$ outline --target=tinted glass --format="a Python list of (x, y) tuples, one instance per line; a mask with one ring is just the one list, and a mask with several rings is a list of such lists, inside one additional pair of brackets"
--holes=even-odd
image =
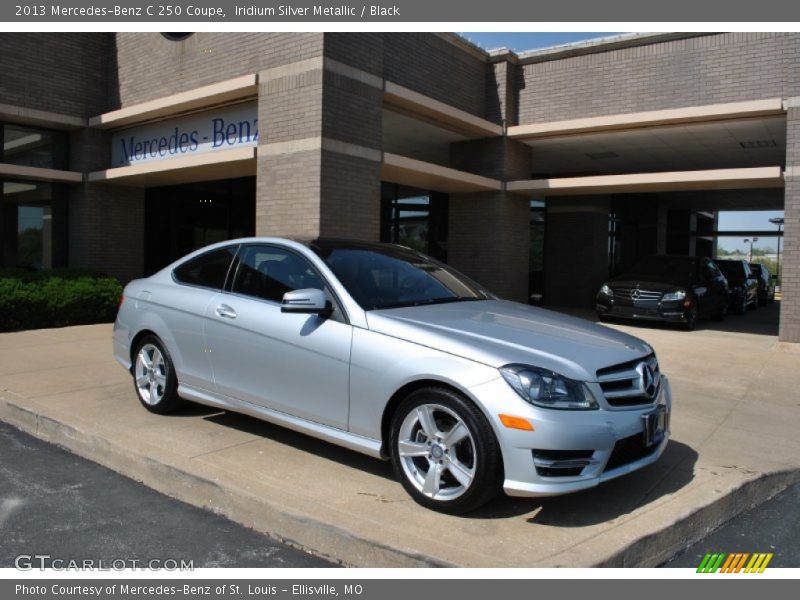
[(67, 168), (67, 137), (64, 132), (52, 131), (13, 124), (6, 124), (1, 127), (3, 140), (2, 150), (0, 154), (3, 162), (18, 165), (45, 168), (63, 169)]
[(452, 302), (489, 299), (493, 297), (489, 292), (474, 282), (443, 264), (422, 254), (403, 248), (365, 244), (329, 243), (316, 243), (312, 247), (321, 257), (362, 308), (367, 310)]
[(0, 187), (0, 265), (21, 267), (33, 269), (48, 269), (64, 266), (66, 262), (66, 230), (67, 222), (66, 187), (54, 184), (29, 181), (3, 181)]
[(237, 246), (231, 246), (205, 253), (186, 262), (176, 268), (173, 273), (176, 279), (182, 283), (215, 289), (222, 289), (232, 260), (236, 252)]
[(730, 282), (741, 283), (745, 278), (745, 273), (744, 264), (740, 261), (717, 261), (717, 265), (725, 276)]
[(666, 256), (653, 256), (644, 259), (635, 265), (627, 276), (632, 275), (641, 278), (651, 278), (659, 280), (667, 280), (677, 282), (682, 282), (694, 280), (697, 270), (697, 260), (692, 257)]
[(280, 302), (285, 292), (310, 288), (324, 290), (324, 282), (307, 261), (290, 251), (270, 246), (249, 246), (243, 250), (231, 291), (263, 299)]

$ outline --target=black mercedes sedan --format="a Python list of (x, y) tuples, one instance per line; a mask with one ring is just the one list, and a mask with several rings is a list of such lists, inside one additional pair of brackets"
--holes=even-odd
[(711, 259), (704, 257), (656, 255), (645, 258), (628, 271), (603, 284), (596, 297), (596, 310), (599, 317), (672, 322), (681, 324), (686, 330), (694, 329), (699, 318), (724, 319), (728, 308), (728, 284), (724, 276)]
[(715, 263), (727, 279), (729, 288), (729, 306), (735, 314), (744, 315), (748, 308), (756, 310), (758, 306), (758, 283), (756, 278), (752, 273), (748, 262), (744, 260), (716, 260)]

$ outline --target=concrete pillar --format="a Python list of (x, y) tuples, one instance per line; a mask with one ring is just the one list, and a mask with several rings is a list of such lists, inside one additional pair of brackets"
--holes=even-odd
[[(325, 48), (320, 55), (262, 72), (259, 77), (259, 109), (260, 137), (258, 151), (256, 206), (256, 234), (301, 237), (332, 236), (379, 240), (381, 140), (382, 78), (340, 61), (349, 57), (339, 38), (328, 50), (335, 51), (336, 59), (329, 57)], [(364, 52), (364, 45), (371, 47), (376, 56), (382, 57), (381, 36), (359, 38), (358, 53)]]
[(594, 307), (594, 298), (601, 285), (608, 277), (608, 229), (610, 200), (606, 195), (549, 199), (547, 205), (545, 245), (545, 304), (551, 306), (567, 306)]
[[(490, 289), (501, 297), (527, 303), (528, 290), (530, 247), (530, 198), (503, 191), (462, 194), (450, 194), (449, 217), (448, 263)], [(499, 138), (461, 142), (451, 145), (451, 164), (455, 168), (504, 181), (527, 178), (530, 174), (530, 147), (515, 141)]]
[(800, 343), (800, 98), (794, 98), (789, 102), (795, 106), (790, 108), (787, 115), (787, 145), (784, 210), (785, 216), (783, 251), (781, 260), (782, 280), (781, 292), (782, 296), (781, 304), (779, 336), (781, 341)]

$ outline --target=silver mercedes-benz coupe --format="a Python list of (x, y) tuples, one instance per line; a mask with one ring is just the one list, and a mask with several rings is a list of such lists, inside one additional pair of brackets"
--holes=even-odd
[(246, 238), (219, 243), (197, 251), (145, 279), (136, 280), (126, 286), (113, 333), (114, 356), (132, 374), (136, 392), (145, 409), (164, 414), (190, 401), (251, 415), (378, 458), (389, 459), (407, 492), (423, 506), (450, 513), (463, 513), (481, 506), (502, 490), (513, 496), (553, 495), (582, 490), (656, 462), (668, 443), (672, 393), (651, 346), (634, 337), (584, 320), (501, 299), (457, 271), (416, 251), (395, 245), (323, 239), (304, 242), (273, 238)]

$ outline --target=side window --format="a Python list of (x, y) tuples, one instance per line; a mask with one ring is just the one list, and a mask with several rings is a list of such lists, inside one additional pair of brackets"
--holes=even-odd
[(214, 289), (222, 289), (232, 260), (236, 253), (237, 245), (208, 252), (187, 261), (175, 268), (173, 272), (174, 278), (179, 282)]
[(285, 292), (309, 288), (325, 290), (324, 282), (306, 260), (289, 251), (280, 248), (268, 246), (248, 246), (243, 251), (232, 288), (233, 292), (276, 302), (280, 302)]

